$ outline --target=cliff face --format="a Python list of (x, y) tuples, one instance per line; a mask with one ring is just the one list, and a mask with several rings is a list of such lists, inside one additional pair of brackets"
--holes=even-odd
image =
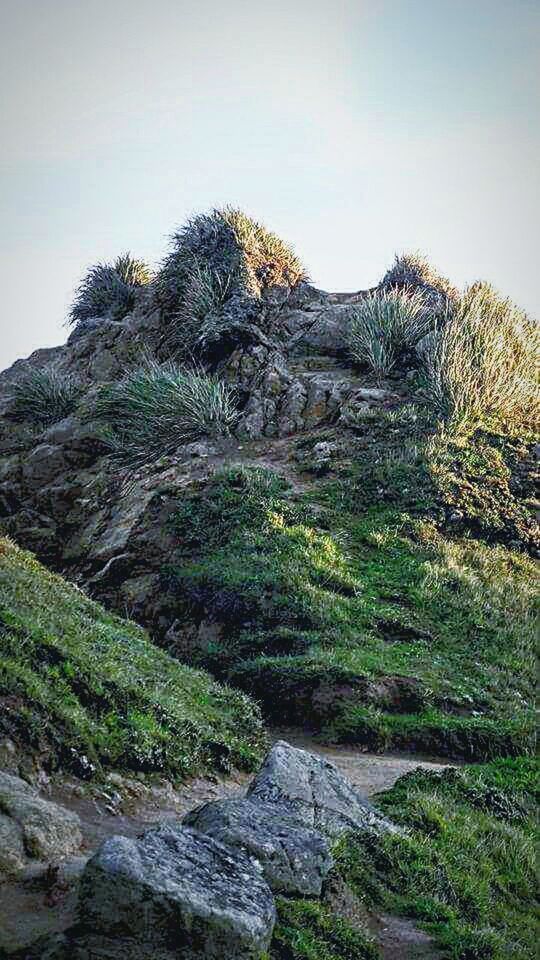
[[(91, 318), (79, 323), (64, 346), (35, 353), (0, 375), (0, 519), (5, 532), (109, 606), (150, 628), (155, 639), (181, 660), (203, 667), (256, 697), (270, 720), (306, 723), (334, 738), (376, 745), (414, 746), (456, 756), (479, 757), (519, 752), (531, 741), (530, 713), (533, 568), (527, 555), (538, 550), (534, 513), (535, 448), (529, 435), (478, 428), (464, 440), (445, 433), (427, 402), (422, 356), (455, 291), (409, 272), (403, 281), (427, 317), (417, 327), (424, 337), (404, 344), (377, 380), (366, 365), (352, 365), (349, 341), (350, 318), (371, 293), (326, 294), (301, 279), (280, 285), (252, 280), (266, 275), (260, 266), (244, 290), (246, 268), (228, 300), (205, 315), (189, 343), (198, 349), (197, 370), (233, 387), (238, 414), (232, 429), (214, 431), (133, 465), (111, 453), (111, 438), (98, 413), (102, 388), (122, 383), (142, 367), (187, 369), (192, 361), (182, 341), (181, 313), (171, 314), (171, 289), (156, 281), (138, 292), (133, 309), (123, 319)], [(68, 415), (56, 414), (49, 426), (20, 411), (20, 397), (36, 370), (77, 390)], [(376, 291), (397, 290), (403, 279), (395, 269)], [(512, 650), (520, 651), (508, 681), (501, 682)]]

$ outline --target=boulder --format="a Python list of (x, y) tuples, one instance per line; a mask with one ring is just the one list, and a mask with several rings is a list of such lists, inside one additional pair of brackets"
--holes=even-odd
[(56, 804), (41, 798), (36, 789), (17, 777), (0, 771), (0, 873), (16, 873), (26, 866), (29, 858), (45, 861), (56, 861), (78, 849), (82, 842), (79, 817), (74, 813)]
[(274, 892), (300, 896), (320, 896), (323, 882), (332, 865), (332, 859), (327, 840), (315, 830), (299, 824), (293, 819), (276, 811), (273, 805), (259, 804), (243, 799), (227, 799), (209, 802), (190, 812), (182, 823), (211, 837), (229, 847), (239, 850), (261, 865), (265, 879)]
[(366, 798), (356, 792), (348, 780), (329, 762), (304, 750), (293, 747), (283, 741), (278, 741), (268, 753), (259, 772), (250, 785), (247, 796), (253, 801), (274, 804), (276, 808), (306, 826), (317, 829), (334, 838), (347, 830), (398, 831), (394, 825), (375, 810)]
[(88, 938), (106, 938), (96, 956), (117, 960), (135, 957), (147, 960), (168, 956), (191, 960), (258, 960), (269, 945), (276, 916), (272, 894), (257, 865), (237, 851), (233, 852), (210, 837), (180, 826), (164, 825), (135, 840), (116, 836), (105, 841), (86, 866), (81, 879), (79, 906), (80, 924), (73, 943), (73, 956), (84, 957), (84, 945)]

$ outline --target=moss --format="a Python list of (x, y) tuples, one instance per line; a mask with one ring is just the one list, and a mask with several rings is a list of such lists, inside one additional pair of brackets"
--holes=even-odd
[(537, 832), (532, 814), (534, 796), (530, 788), (537, 774), (537, 764), (527, 757), (509, 761), (496, 761), (485, 766), (435, 772), (418, 771), (401, 778), (392, 789), (378, 796), (377, 803), (388, 815), (408, 828), (403, 835), (370, 836), (358, 834), (340, 840), (335, 851), (338, 871), (369, 906), (407, 915), (422, 923), (455, 960), (479, 958), (526, 960), (535, 956), (538, 931), (533, 919), (536, 906), (534, 839)]
[(85, 775), (107, 765), (162, 773), (175, 777), (202, 767), (255, 766), (262, 743), (261, 723), (255, 706), (242, 695), (222, 687), (205, 674), (183, 666), (152, 644), (144, 631), (132, 623), (107, 613), (72, 585), (42, 567), (30, 554), (21, 551), (5, 539), (0, 539), (0, 730), (46, 755), (50, 764), (65, 766)]
[(274, 933), (270, 956), (272, 960), (377, 960), (380, 953), (367, 933), (335, 914), (318, 902), (277, 898), (278, 920)]

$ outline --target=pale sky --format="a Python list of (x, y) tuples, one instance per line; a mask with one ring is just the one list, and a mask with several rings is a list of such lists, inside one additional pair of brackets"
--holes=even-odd
[(0, 89), (1, 315), (0, 368), (37, 348), (66, 340), (65, 320), (75, 286), (88, 266), (128, 250), (156, 265), (166, 250), (168, 235), (190, 215), (224, 203), (239, 206), (295, 245), (316, 285), (329, 290), (361, 289), (377, 283), (397, 251), (420, 249), (458, 286), (484, 277), (534, 315), (539, 316), (540, 133), (539, 110), (540, 0), (188, 0), (0, 0)]

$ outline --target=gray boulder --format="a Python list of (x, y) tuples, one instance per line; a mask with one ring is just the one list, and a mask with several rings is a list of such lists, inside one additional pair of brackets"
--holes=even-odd
[[(81, 878), (79, 909), (81, 929), (74, 942), (74, 956), (84, 956), (84, 944), (91, 937), (105, 938), (99, 957), (123, 958), (135, 956), (149, 960), (168, 955), (188, 960), (258, 960), (269, 945), (276, 916), (272, 894), (258, 867), (237, 851), (232, 852), (210, 837), (180, 826), (162, 825), (137, 840), (116, 836), (105, 841), (86, 867)], [(112, 943), (109, 953), (105, 943)]]
[(301, 896), (320, 896), (323, 882), (332, 865), (332, 859), (327, 840), (315, 830), (298, 824), (296, 820), (276, 811), (273, 805), (258, 804), (244, 799), (232, 799), (209, 802), (190, 812), (184, 819), (184, 824), (210, 836), (227, 846), (234, 848), (254, 859), (261, 865), (265, 879), (273, 891)]
[(37, 790), (16, 776), (0, 771), (0, 874), (16, 873), (23, 869), (32, 858), (44, 861), (56, 861), (79, 848), (82, 842), (79, 817), (73, 812), (40, 797)]
[(270, 804), (306, 826), (315, 828), (334, 838), (347, 830), (398, 831), (394, 825), (375, 810), (368, 800), (354, 790), (351, 784), (332, 764), (317, 756), (291, 746), (283, 741), (278, 741), (268, 753), (259, 772), (250, 785), (247, 795), (251, 800)]

